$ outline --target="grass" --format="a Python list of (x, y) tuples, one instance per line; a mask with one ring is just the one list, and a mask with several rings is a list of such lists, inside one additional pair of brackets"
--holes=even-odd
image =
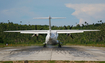
[[(16, 47), (21, 46), (19, 47), (30, 46), (43, 46), (43, 44), (10, 44), (6, 45), (4, 44), (0, 44), (1, 49), (3, 47)], [(105, 47), (105, 44), (86, 44), (88, 45), (84, 44), (65, 44), (65, 46), (73, 46), (71, 45), (78, 46), (90, 46), (101, 47)], [(63, 44), (62, 43), (62, 45), (63, 45)], [(56, 44), (56, 46), (57, 46), (57, 45)]]
[(0, 63), (105, 63), (105, 61), (53, 61), (55, 60), (51, 61), (47, 60), (40, 61), (36, 60), (37, 61), (0, 61)]
[(21, 46), (19, 47), (30, 46), (42, 46), (44, 44), (10, 44), (6, 45), (4, 44), (0, 44), (1, 49), (3, 47), (16, 47)]
[(68, 46), (74, 45), (81, 46), (89, 46), (100, 47), (105, 47), (105, 44), (86, 44), (88, 45), (84, 44), (65, 44)]
[(13, 63), (13, 61), (0, 61), (0, 63)]

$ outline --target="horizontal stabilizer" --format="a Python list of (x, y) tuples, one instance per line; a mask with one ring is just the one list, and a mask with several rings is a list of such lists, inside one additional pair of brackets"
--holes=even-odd
[(36, 18), (32, 18), (35, 19), (49, 19), (49, 17), (38, 17)]
[(67, 17), (53, 17), (50, 19), (65, 19)]
[(65, 19), (67, 17), (38, 17), (36, 18), (32, 18), (35, 19)]

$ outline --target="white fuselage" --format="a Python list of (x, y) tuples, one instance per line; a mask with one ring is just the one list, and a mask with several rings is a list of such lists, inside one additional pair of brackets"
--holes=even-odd
[(55, 45), (59, 43), (58, 39), (57, 41), (58, 33), (55, 31), (51, 31), (49, 30), (46, 37), (45, 44), (51, 45)]

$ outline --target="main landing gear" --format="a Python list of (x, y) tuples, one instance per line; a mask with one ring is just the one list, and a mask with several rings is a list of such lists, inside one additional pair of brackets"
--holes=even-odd
[(46, 44), (44, 44), (43, 47), (46, 47)]
[(61, 48), (61, 44), (58, 44), (58, 47)]

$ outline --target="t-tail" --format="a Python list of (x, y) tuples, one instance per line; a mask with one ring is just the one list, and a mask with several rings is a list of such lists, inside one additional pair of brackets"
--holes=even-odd
[(35, 19), (49, 19), (49, 30), (51, 34), (51, 19), (63, 19), (67, 17), (52, 17), (48, 16), (50, 17), (42, 17), (32, 18)]

